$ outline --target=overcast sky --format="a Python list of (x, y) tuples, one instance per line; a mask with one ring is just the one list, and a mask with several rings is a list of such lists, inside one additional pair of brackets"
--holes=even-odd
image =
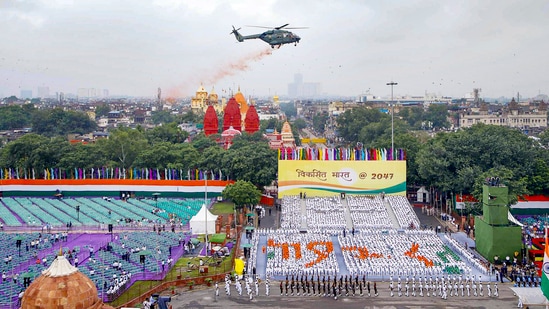
[[(515, 96), (518, 91), (524, 98), (549, 93), (549, 59), (549, 1), (533, 0), (526, 1), (504, 0), (487, 1), (433, 0), (378, 1), (352, 0), (202, 0), (0, 0), (0, 96), (19, 95), (21, 89), (32, 89), (35, 96), (37, 86), (48, 86), (51, 94), (60, 91), (75, 94), (78, 88), (94, 88), (109, 89), (110, 93), (154, 97), (159, 86), (165, 95), (191, 96), (200, 85), (224, 94), (239, 86), (246, 96), (287, 95), (287, 84), (292, 82), (295, 73), (302, 73), (304, 82), (321, 82), (323, 94), (355, 96), (369, 90), (372, 95), (390, 96), (389, 81), (396, 80), (395, 95), (421, 95), (426, 92), (458, 97), (462, 97), (474, 88), (481, 88), (483, 97)], [(259, 33), (266, 29), (250, 28), (245, 25), (278, 26), (285, 24), (306, 29), (292, 30), (302, 38), (297, 46), (287, 45), (269, 54), (270, 47), (259, 39), (238, 43), (230, 34), (232, 24), (244, 35)]]

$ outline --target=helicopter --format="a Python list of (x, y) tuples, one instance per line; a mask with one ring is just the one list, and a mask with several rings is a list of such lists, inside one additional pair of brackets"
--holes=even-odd
[(286, 27), (290, 24), (285, 24), (275, 28), (256, 26), (251, 26), (254, 27), (271, 29), (260, 34), (255, 34), (243, 36), (238, 32), (241, 28), (236, 29), (233, 25), (233, 29), (230, 34), (234, 34), (236, 38), (239, 42), (250, 39), (260, 39), (269, 44), (274, 49), (276, 45), (278, 49), (283, 45), (293, 43), (295, 47), (299, 42), (301, 38), (295, 34), (291, 32), (286, 30), (282, 30), (283, 28), (288, 29), (306, 29), (306, 27), (292, 28)]

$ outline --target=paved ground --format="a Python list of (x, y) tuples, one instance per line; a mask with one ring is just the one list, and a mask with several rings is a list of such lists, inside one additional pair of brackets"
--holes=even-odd
[(310, 296), (306, 297), (290, 296), (280, 296), (278, 282), (272, 282), (271, 295), (267, 297), (264, 292), (264, 284), (260, 288), (260, 296), (251, 300), (245, 295), (239, 296), (235, 293), (234, 286), (231, 291), (231, 296), (226, 296), (222, 284), (219, 289), (220, 296), (215, 297), (215, 288), (211, 287), (188, 291), (187, 287), (177, 291), (178, 295), (172, 296), (171, 304), (173, 309), (208, 308), (237, 308), (241, 309), (254, 308), (287, 308), (318, 309), (327, 308), (331, 309), (342, 308), (496, 308), (500, 309), (517, 307), (517, 299), (509, 288), (507, 284), (500, 285), (500, 294), (498, 298), (488, 297), (485, 293), (483, 297), (450, 297), (446, 300), (436, 297), (401, 297), (395, 296), (390, 298), (387, 282), (379, 283), (380, 295), (376, 297), (344, 297), (334, 300), (335, 298)]

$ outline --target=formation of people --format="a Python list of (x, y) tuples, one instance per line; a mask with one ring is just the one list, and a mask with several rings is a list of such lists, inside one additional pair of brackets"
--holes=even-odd
[(403, 281), (399, 276), (396, 283), (391, 276), (389, 283), (389, 293), (391, 297), (397, 296), (414, 297), (439, 297), (443, 299), (450, 297), (499, 297), (499, 290), (497, 280), (492, 286), (490, 281), (484, 282), (480, 277), (470, 276), (456, 275), (454, 276), (428, 277), (411, 278), (406, 277)]
[[(301, 296), (332, 297), (336, 298), (344, 296), (362, 297), (363, 296), (374, 297), (379, 295), (377, 283), (366, 280), (365, 276), (360, 277), (358, 276), (335, 276), (294, 275), (286, 276), (286, 280), (281, 280), (278, 285), (279, 286), (280, 296)], [(259, 296), (269, 296), (271, 293), (271, 281), (267, 278), (261, 282), (257, 275), (245, 275), (240, 278), (233, 278), (227, 274), (224, 281), (225, 285), (225, 296), (237, 295), (240, 297), (245, 296), (251, 300)], [(215, 296), (219, 297), (219, 284), (215, 283)], [(264, 286), (262, 294), (260, 294), (260, 285)]]
[[(438, 297), (442, 299), (448, 299), (448, 297), (499, 297), (499, 291), (498, 282), (483, 281), (482, 277), (455, 275), (456, 276), (419, 277), (390, 279), (387, 288), (382, 290), (387, 292), (389, 297)], [(278, 282), (279, 296), (322, 297), (330, 297), (336, 299), (343, 297), (376, 297), (380, 295), (379, 285), (387, 282), (370, 281), (364, 276), (338, 275), (332, 276), (308, 275), (291, 275)], [(225, 277), (225, 296), (232, 296), (245, 297), (251, 300), (260, 296), (271, 296), (271, 282), (268, 278), (262, 282), (257, 275), (245, 275), (240, 278), (232, 278), (228, 273)], [(220, 297), (219, 284), (215, 283), (215, 296)], [(260, 286), (264, 287), (261, 293)]]

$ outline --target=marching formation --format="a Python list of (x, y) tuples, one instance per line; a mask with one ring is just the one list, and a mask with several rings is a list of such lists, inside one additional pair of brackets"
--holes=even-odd
[[(481, 277), (456, 275), (456, 276), (427, 277), (411, 278), (407, 277), (403, 280), (400, 276), (395, 281), (391, 276), (388, 286), (388, 295), (392, 297), (439, 297), (446, 300), (450, 297), (499, 297), (498, 283), (484, 282)], [(378, 282), (367, 280), (365, 276), (339, 276), (291, 275), (280, 281), (278, 285), (281, 296), (320, 297), (328, 297), (336, 299), (343, 297), (379, 297)], [(231, 288), (235, 290), (239, 297), (243, 296), (250, 300), (262, 296), (270, 296), (270, 280), (266, 279), (262, 282), (257, 275), (247, 275), (234, 279), (229, 275), (225, 275), (225, 296), (231, 296)], [(219, 290), (217, 282), (215, 288), (215, 296), (219, 297)], [(263, 293), (260, 294), (260, 285), (264, 286)]]
[(443, 299), (450, 297), (482, 297), (486, 294), (487, 297), (499, 297), (499, 292), (497, 280), (492, 287), (490, 282), (483, 282), (480, 275), (477, 279), (475, 276), (460, 276), (435, 277), (433, 280), (433, 277), (415, 278), (415, 277), (410, 280), (407, 276), (404, 281), (398, 276), (396, 288), (392, 276), (389, 281), (389, 293), (391, 297), (395, 297), (395, 291), (397, 296), (414, 297), (439, 297)]

